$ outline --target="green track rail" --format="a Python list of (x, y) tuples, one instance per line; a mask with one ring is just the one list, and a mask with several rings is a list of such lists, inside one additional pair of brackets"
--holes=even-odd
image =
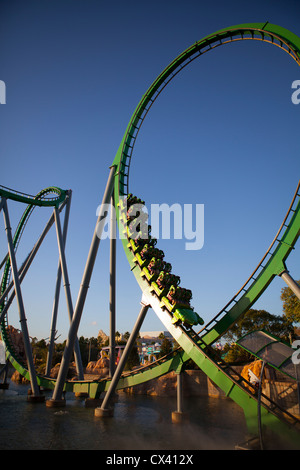
[[(58, 206), (63, 203), (67, 195), (67, 191), (66, 191), (54, 186), (43, 189), (35, 196), (26, 194), (1, 186), (0, 187), (0, 197), (27, 204), (27, 206), (21, 217), (13, 238), (13, 245), (16, 252), (24, 230), (35, 207), (51, 207)], [(5, 344), (7, 357), (18, 371), (29, 379), (26, 362), (18, 355), (11, 340), (8, 330), (8, 319), (6, 314), (0, 326), (1, 337)], [(11, 269), (10, 259), (7, 258), (4, 268), (0, 291), (0, 296), (2, 296), (6, 290), (10, 281)], [(0, 305), (0, 313), (3, 311), (6, 301)]]
[[(211, 351), (211, 345), (227, 331), (257, 300), (276, 276), (284, 272), (286, 259), (295, 245), (300, 233), (300, 199), (299, 184), (285, 218), (268, 250), (249, 278), (225, 307), (198, 333), (172, 323), (172, 315), (161, 305), (161, 301), (152, 290), (147, 280), (143, 277), (127, 239), (122, 239), (123, 247), (131, 269), (144, 295), (164, 325), (180, 345), (178, 350), (151, 365), (131, 373), (123, 374), (118, 385), (118, 389), (129, 387), (142, 383), (173, 371), (179, 371), (190, 357), (204, 373), (244, 410), (249, 431), (256, 434), (257, 430), (257, 397), (255, 391), (248, 388), (246, 382), (224, 362), (214, 360)], [(258, 40), (275, 45), (287, 52), (300, 66), (300, 38), (284, 28), (267, 23), (242, 24), (223, 29), (200, 40), (187, 49), (165, 68), (143, 96), (136, 109), (128, 125), (112, 165), (115, 169), (114, 197), (120, 232), (126, 230), (120, 215), (120, 202), (129, 193), (129, 171), (135, 143), (141, 126), (153, 103), (168, 84), (181, 70), (203, 54), (223, 45), (242, 40)], [(299, 420), (282, 410), (265, 396), (265, 401), (262, 406), (261, 417), (263, 425), (288, 438), (295, 446), (299, 445)], [(66, 381), (65, 390), (76, 392), (87, 392), (91, 398), (98, 398), (100, 393), (108, 389), (111, 380), (102, 380), (89, 381)], [(37, 202), (35, 198), (17, 193), (5, 193), (6, 189), (0, 189), (0, 195), (22, 202), (27, 202), (31, 208), (32, 204), (41, 205), (53, 205), (61, 203), (65, 196), (64, 192), (58, 190), (58, 200)], [(29, 379), (27, 368), (17, 357), (6, 335), (7, 325), (2, 323), (1, 332), (7, 347), (7, 356), (17, 370)], [(38, 375), (38, 385), (54, 388), (56, 380)], [(14, 244), (18, 241), (28, 216), (23, 215), (20, 223), (19, 234), (14, 239)], [(1, 293), (6, 289), (7, 281), (2, 280)]]
[[(31, 207), (36, 206), (50, 207), (59, 206), (59, 204), (63, 202), (66, 196), (66, 191), (54, 186), (48, 187), (42, 190), (35, 196), (27, 194), (2, 186), (0, 186), (0, 196), (9, 199), (24, 203)], [(51, 193), (53, 196), (49, 197)]]

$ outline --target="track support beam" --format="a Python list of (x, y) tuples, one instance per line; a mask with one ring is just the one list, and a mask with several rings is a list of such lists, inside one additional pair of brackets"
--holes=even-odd
[(27, 325), (27, 322), (21, 289), (17, 266), (15, 253), (11, 229), (8, 209), (7, 202), (5, 198), (2, 199), (3, 203), (2, 206), (3, 210), (4, 220), (8, 244), (8, 249), (10, 260), (15, 292), (18, 305), (20, 322), (22, 331), (29, 373), (32, 393), (32, 397), (31, 401), (35, 401), (35, 397), (37, 398), (36, 402), (41, 396), (37, 381), (36, 373), (35, 371), (32, 351), (30, 341)]
[(141, 303), (142, 307), (133, 329), (127, 343), (118, 365), (112, 379), (111, 383), (103, 401), (101, 407), (95, 409), (95, 416), (99, 417), (112, 416), (114, 411), (109, 406), (114, 394), (123, 371), (129, 355), (135, 342), (150, 305), (147, 300), (143, 296)]
[(3, 381), (4, 382), (0, 383), (0, 389), (8, 389), (9, 387), (9, 383), (7, 382), (8, 374), (8, 363), (7, 360), (4, 366), (0, 371), (0, 378), (3, 374)]
[(280, 275), (280, 276), (286, 283), (297, 297), (300, 299), (300, 287), (296, 281), (292, 278), (287, 270), (284, 270)]
[[(42, 243), (54, 222), (54, 215), (52, 214), (41, 235), (26, 259), (24, 264), (21, 267), (18, 272), (20, 282), (21, 284), (26, 274), (38, 251)], [(0, 319), (0, 324), (3, 320), (4, 316), (8, 310), (15, 296), (15, 291), (13, 291), (11, 295), (7, 301), (1, 312)], [(2, 295), (0, 301), (0, 306), (14, 285), (12, 280)], [(66, 201), (64, 201), (59, 209), (60, 213), (65, 206)], [(8, 255), (7, 255), (1, 264), (1, 268), (6, 261), (7, 261)]]
[[(56, 331), (56, 327), (58, 307), (60, 294), (61, 281), (62, 275), (60, 259), (58, 263), (57, 275), (52, 313), (51, 325), (49, 338), (50, 338), (45, 371), (45, 376), (50, 376), (50, 371), (51, 371)], [(68, 226), (69, 217), (71, 201), (72, 192), (70, 190), (68, 193), (68, 201), (66, 207), (64, 220), (63, 235), (63, 242), (65, 247), (66, 242)]]
[(180, 371), (177, 375), (177, 410), (173, 412), (172, 413), (172, 422), (175, 423), (179, 423), (186, 422), (188, 418), (188, 413), (184, 412), (183, 411), (183, 371)]
[[(70, 323), (72, 322), (73, 314), (73, 306), (70, 288), (70, 284), (69, 279), (65, 254), (65, 248), (64, 238), (62, 233), (60, 219), (58, 210), (55, 206), (54, 212), (57, 236), (59, 251), (59, 257), (64, 286), (66, 298), (69, 317)], [(78, 339), (76, 335), (74, 342), (74, 353), (77, 372), (80, 381), (84, 379), (84, 375), (81, 357)]]
[(57, 379), (52, 399), (50, 400), (62, 403), (62, 395), (67, 375), (72, 354), (84, 306), (91, 277), (99, 246), (107, 214), (106, 208), (110, 201), (113, 192), (115, 172), (115, 166), (111, 166), (109, 175), (100, 210), (93, 236), (85, 268), (83, 275), (73, 316), (68, 335), (67, 341)]
[(112, 194), (111, 201), (111, 206), (110, 229), (110, 295), (109, 299), (110, 309), (110, 329), (109, 352), (109, 374), (112, 379), (115, 369), (115, 342), (116, 320), (116, 221), (114, 201), (114, 197)]

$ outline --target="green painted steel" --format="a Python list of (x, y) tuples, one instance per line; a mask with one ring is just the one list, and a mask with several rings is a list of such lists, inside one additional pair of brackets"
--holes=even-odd
[[(35, 196), (28, 195), (20, 192), (11, 190), (11, 189), (0, 186), (0, 196), (9, 199), (19, 202), (27, 204), (31, 206), (51, 206), (49, 207), (57, 206), (64, 201), (66, 195), (66, 191), (54, 186), (46, 188), (41, 191)], [(57, 196), (50, 198), (45, 197), (50, 194), (57, 194)]]
[[(41, 190), (35, 197), (10, 190), (7, 188), (0, 187), (0, 196), (4, 198), (27, 204), (27, 206), (19, 222), (13, 238), (13, 244), (16, 251), (24, 229), (33, 211), (36, 206), (57, 206), (65, 200), (67, 192), (57, 187), (53, 186)], [(8, 330), (7, 316), (6, 314), (0, 326), (1, 337), (6, 347), (6, 354), (7, 358), (20, 373), (29, 380), (29, 374), (26, 363), (18, 356), (12, 343), (10, 337)], [(0, 290), (0, 296), (2, 296), (8, 286), (11, 270), (10, 259), (8, 258), (5, 265)], [(3, 311), (4, 305), (3, 302), (0, 306), (0, 313)], [(57, 196), (51, 198), (47, 197), (51, 194), (56, 194)]]
[[(129, 374), (123, 374), (117, 389), (134, 386), (165, 374), (173, 370), (179, 370), (188, 359), (192, 358), (204, 373), (244, 410), (249, 430), (256, 434), (257, 426), (257, 395), (245, 388), (245, 381), (222, 362), (215, 362), (210, 352), (211, 345), (246, 311), (250, 308), (268, 286), (275, 276), (280, 274), (285, 268), (285, 262), (299, 237), (300, 229), (300, 196), (298, 187), (285, 219), (269, 249), (258, 266), (232, 300), (198, 334), (172, 322), (172, 315), (162, 306), (161, 301), (142, 274), (126, 236), (121, 240), (131, 269), (143, 293), (147, 297), (152, 308), (182, 348), (151, 366)], [(126, 227), (122, 221), (121, 213), (122, 201), (129, 191), (129, 170), (135, 142), (140, 128), (153, 103), (168, 84), (183, 68), (202, 55), (222, 45), (241, 40), (258, 40), (270, 43), (284, 49), (300, 66), (300, 38), (286, 29), (267, 23), (250, 23), (234, 26), (220, 30), (200, 40), (187, 49), (165, 68), (143, 96), (136, 109), (128, 125), (112, 165), (115, 169), (115, 177), (114, 194), (119, 230), (126, 233)], [(288, 422), (283, 419), (284, 411), (278, 413), (273, 403), (262, 405), (262, 423), (280, 434), (284, 434), (297, 444), (299, 440), (299, 434), (295, 430), (300, 421), (288, 415)], [(78, 392), (86, 392), (93, 398), (98, 398), (102, 391), (108, 390), (110, 380), (98, 381), (66, 381), (64, 390)], [(33, 205), (58, 205), (64, 197), (63, 192), (59, 189), (59, 197), (54, 203), (49, 201), (37, 202), (35, 197), (30, 200), (19, 193), (15, 194), (0, 188), (0, 195)], [(16, 357), (6, 335), (6, 325), (1, 325), (2, 334), (8, 348), (8, 356), (13, 365), (24, 375), (29, 376), (26, 367)], [(38, 384), (54, 389), (56, 380), (38, 376)], [(20, 223), (20, 234), (25, 224), (27, 217), (23, 216)], [(6, 283), (2, 284), (0, 292), (4, 292)]]

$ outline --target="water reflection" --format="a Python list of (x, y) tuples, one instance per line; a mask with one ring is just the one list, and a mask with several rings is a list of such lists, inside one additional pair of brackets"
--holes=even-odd
[(66, 394), (66, 408), (62, 409), (49, 408), (43, 403), (27, 403), (26, 398), (28, 386), (22, 386), (11, 383), (9, 390), (0, 390), (0, 449), (16, 449), (99, 450), (148, 449), (153, 450), (190, 449), (233, 449), (236, 444), (246, 440), (246, 426), (242, 410), (229, 399), (217, 399), (202, 397), (191, 397), (185, 401), (185, 410), (190, 413), (190, 419), (188, 423), (177, 425), (171, 423), (171, 412), (176, 409), (176, 398), (151, 397), (138, 395), (134, 396), (121, 393), (115, 407), (114, 417), (103, 419), (94, 416), (94, 408), (86, 408), (83, 399), (75, 398), (73, 394)]

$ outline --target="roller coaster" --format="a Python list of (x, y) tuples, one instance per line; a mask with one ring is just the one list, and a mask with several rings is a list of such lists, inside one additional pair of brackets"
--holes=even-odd
[[(75, 308), (72, 304), (64, 246), (66, 238), (71, 197), (71, 191), (53, 187), (46, 188), (35, 196), (25, 194), (0, 186), (1, 203), (0, 208), (3, 212), (8, 246), (8, 253), (0, 264), (3, 269), (0, 308), (1, 336), (6, 348), (7, 359), (31, 384), (32, 398), (42, 399), (41, 387), (52, 389), (53, 395), (48, 406), (64, 405), (63, 392), (85, 393), (92, 399), (98, 399), (102, 392), (106, 392), (102, 405), (94, 411), (97, 417), (113, 412), (109, 405), (115, 390), (133, 386), (161, 376), (171, 371), (180, 372), (188, 360), (192, 359), (207, 376), (243, 409), (250, 434), (257, 435), (258, 403), (257, 390), (214, 352), (213, 344), (220, 339), (233, 324), (247, 312), (267, 288), (277, 275), (293, 283), (285, 264), (289, 255), (294, 248), (300, 233), (300, 181), (297, 187), (285, 217), (267, 251), (250, 276), (230, 301), (206, 325), (190, 304), (192, 294), (190, 290), (180, 286), (180, 277), (172, 273), (172, 266), (164, 260), (164, 253), (156, 247), (157, 240), (153, 239), (150, 231), (142, 237), (131, 238), (130, 224), (134, 219), (130, 213), (130, 206), (138, 201), (129, 191), (129, 172), (135, 144), (142, 124), (153, 104), (163, 90), (178, 73), (196, 59), (220, 46), (237, 41), (256, 40), (272, 44), (287, 52), (300, 66), (300, 38), (283, 27), (267, 23), (248, 23), (225, 28), (201, 39), (183, 52), (165, 68), (142, 97), (131, 118), (110, 169), (107, 183), (84, 271)], [(78, 345), (77, 334), (107, 214), (107, 203), (115, 208), (115, 224), (117, 223), (129, 267), (142, 291), (142, 307), (120, 362), (109, 378), (97, 380), (85, 380)], [(47, 370), (44, 376), (35, 372), (21, 288), (21, 284), (45, 237), (54, 224), (56, 228), (59, 251), (59, 262), (56, 287), (57, 293), (63, 278), (70, 322), (68, 337), (57, 379), (49, 377), (54, 337), (50, 337)], [(136, 338), (147, 312), (150, 306), (179, 345), (175, 351), (151, 364), (131, 372), (124, 372), (124, 362)], [(284, 436), (294, 447), (300, 447), (300, 420), (280, 407), (265, 395), (259, 412), (262, 425), (280, 436)], [(53, 213), (41, 235), (18, 270), (15, 255), (23, 232), (36, 206), (53, 208)], [(26, 359), (19, 356), (10, 337), (7, 314), (14, 297), (17, 301), (26, 353)], [(25, 204), (26, 208), (13, 236), (10, 227), (8, 200), (12, 200)], [(66, 378), (73, 352), (76, 360), (78, 379), (70, 381)], [(111, 238), (111, 271), (115, 273), (115, 249), (116, 237)], [(111, 280), (111, 309), (115, 308), (115, 284)], [(54, 306), (51, 331), (55, 331), (58, 300)], [(65, 210), (64, 226), (61, 228), (60, 215)], [(194, 331), (197, 324), (201, 327), (200, 331)]]

